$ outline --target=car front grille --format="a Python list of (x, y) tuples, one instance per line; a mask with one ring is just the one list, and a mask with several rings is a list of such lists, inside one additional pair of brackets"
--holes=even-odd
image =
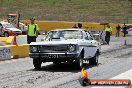
[(67, 45), (55, 45), (53, 46), (54, 45), (50, 46), (46, 45), (48, 46), (44, 45), (42, 46), (40, 46), (40, 52), (50, 52), (63, 51), (67, 51)]

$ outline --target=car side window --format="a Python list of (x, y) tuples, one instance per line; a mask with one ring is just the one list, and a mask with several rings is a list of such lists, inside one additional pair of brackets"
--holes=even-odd
[(87, 33), (86, 34), (85, 39), (88, 40), (89, 40)]
[(87, 34), (87, 40), (93, 40), (93, 38), (89, 33), (85, 33)]
[(90, 35), (89, 40), (93, 40), (93, 39)]
[(88, 36), (86, 36), (85, 39), (88, 40), (89, 40)]

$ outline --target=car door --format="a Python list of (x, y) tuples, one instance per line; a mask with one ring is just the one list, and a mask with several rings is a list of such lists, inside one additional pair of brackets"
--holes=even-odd
[(96, 41), (94, 41), (93, 37), (88, 34), (90, 33), (86, 33), (85, 42), (85, 46), (84, 51), (85, 49), (84, 54), (84, 58), (89, 58), (94, 57), (95, 53), (96, 53), (96, 49), (97, 49), (95, 45)]

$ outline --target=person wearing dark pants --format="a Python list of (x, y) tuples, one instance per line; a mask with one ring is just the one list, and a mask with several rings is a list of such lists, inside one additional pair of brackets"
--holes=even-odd
[(109, 45), (110, 37), (111, 33), (107, 31), (106, 32), (105, 40), (108, 45)]
[(120, 32), (121, 28), (119, 24), (116, 26), (116, 37), (119, 37), (120, 36)]
[(30, 44), (32, 42), (36, 42), (36, 37), (37, 39), (39, 29), (37, 24), (34, 23), (35, 19), (33, 18), (30, 19), (31, 23), (29, 25), (28, 23), (27, 32), (27, 43)]
[(107, 27), (105, 29), (106, 34), (105, 39), (106, 43), (109, 45), (110, 38), (112, 31), (112, 27), (111, 29), (110, 25), (107, 25)]
[(82, 24), (80, 23), (78, 23), (78, 28), (82, 29), (80, 28), (82, 28)]
[(27, 36), (27, 43), (30, 44), (32, 42), (36, 42), (36, 36)]
[(124, 35), (123, 37), (126, 37), (127, 31), (127, 27), (124, 23), (123, 29), (122, 27)]

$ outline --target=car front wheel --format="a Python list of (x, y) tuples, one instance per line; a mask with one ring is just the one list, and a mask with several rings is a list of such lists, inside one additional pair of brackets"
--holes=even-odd
[(96, 53), (94, 57), (89, 59), (89, 64), (92, 65), (97, 65), (98, 64), (98, 60), (99, 54)]
[(77, 59), (76, 62), (75, 62), (78, 69), (82, 69), (83, 65), (83, 58), (81, 54), (78, 59), (77, 57)]
[(41, 69), (41, 67), (42, 61), (38, 58), (33, 58), (33, 64), (35, 69)]
[(5, 37), (9, 37), (9, 35), (6, 31), (4, 34)]

